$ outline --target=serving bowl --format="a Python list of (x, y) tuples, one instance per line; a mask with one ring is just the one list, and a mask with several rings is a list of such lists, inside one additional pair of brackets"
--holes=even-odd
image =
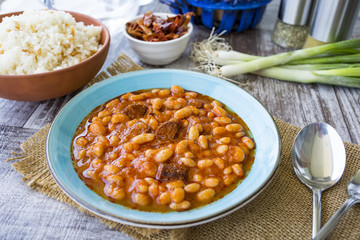
[[(66, 11), (72, 15), (77, 22), (84, 22), (85, 25), (101, 26), (102, 30), (100, 43), (102, 46), (96, 53), (87, 59), (77, 64), (61, 69), (37, 74), (15, 75), (0, 75), (0, 97), (13, 100), (28, 101), (37, 101), (50, 99), (62, 96), (74, 91), (82, 87), (96, 75), (103, 65), (107, 56), (110, 44), (110, 35), (107, 27), (98, 20), (86, 15), (74, 12)], [(0, 23), (4, 17), (19, 15), (24, 12), (14, 12), (0, 15)]]
[[(203, 74), (189, 71), (163, 69), (165, 70), (146, 70), (122, 74), (100, 82), (81, 92), (65, 105), (56, 117), (49, 131), (46, 146), (46, 151), (49, 168), (54, 178), (65, 193), (76, 202), (88, 210), (102, 217), (124, 224), (150, 228), (177, 228), (193, 226), (215, 220), (236, 210), (248, 203), (262, 191), (274, 176), (280, 161), (280, 139), (277, 127), (267, 110), (253, 97), (242, 89), (224, 80)], [(208, 205), (183, 212), (171, 212), (167, 213), (147, 212), (132, 209), (111, 202), (103, 198), (91, 190), (81, 181), (73, 167), (70, 148), (73, 136), (80, 122), (96, 107), (113, 98), (125, 93), (142, 89), (161, 88), (168, 88), (174, 84), (190, 90), (205, 94), (222, 102), (241, 117), (248, 126), (256, 143), (256, 148), (254, 164), (247, 177), (231, 192), (224, 197)]]
[[(185, 50), (188, 44), (191, 34), (193, 30), (193, 26), (190, 22), (189, 25), (188, 32), (179, 38), (167, 41), (155, 42), (150, 42), (136, 39), (127, 33), (126, 27), (124, 30), (124, 34), (128, 41), (131, 47), (139, 57), (142, 62), (152, 65), (165, 65), (170, 63), (178, 59)], [(172, 17), (177, 15), (170, 13), (152, 13), (156, 16), (166, 19), (167, 16)], [(139, 15), (127, 21), (128, 22), (134, 22), (139, 19), (143, 18), (143, 15)]]

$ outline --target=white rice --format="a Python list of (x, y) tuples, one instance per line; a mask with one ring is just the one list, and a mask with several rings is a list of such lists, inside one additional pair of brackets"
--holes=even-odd
[(101, 35), (102, 27), (90, 25), (86, 26), (81, 22), (76, 22), (74, 18), (68, 13), (61, 11), (39, 10), (25, 11), (22, 15), (4, 18), (0, 25), (0, 74), (12, 74), (16, 75), (46, 72), (61, 69), (78, 63), (90, 57), (100, 49), (101, 45), (99, 44)]

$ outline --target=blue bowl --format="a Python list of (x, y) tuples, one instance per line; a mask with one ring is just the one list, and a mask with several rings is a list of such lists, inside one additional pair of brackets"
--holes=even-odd
[(248, 29), (253, 28), (261, 21), (267, 5), (271, 0), (195, 0), (160, 0), (160, 2), (168, 5), (173, 13), (179, 14), (183, 14), (187, 12), (194, 12), (198, 15), (193, 18), (193, 22), (204, 26), (210, 29), (216, 28), (215, 33), (220, 33), (224, 31), (229, 34), (232, 31), (237, 32), (241, 32)]
[[(152, 228), (177, 228), (193, 226), (215, 220), (236, 210), (248, 203), (264, 189), (276, 172), (280, 161), (281, 144), (278, 129), (273, 119), (264, 107), (253, 97), (242, 89), (224, 80), (196, 72), (177, 70), (168, 70), (146, 70), (122, 74), (96, 84), (80, 93), (65, 105), (55, 119), (49, 131), (46, 146), (47, 159), (50, 170), (57, 183), (68, 196), (84, 208), (102, 217), (121, 223), (136, 226)], [(71, 157), (70, 148), (73, 136), (79, 124), (94, 108), (111, 99), (125, 93), (142, 89), (161, 88), (167, 88), (175, 84), (187, 89), (195, 91), (212, 97), (224, 103), (244, 120), (250, 129), (256, 143), (255, 161), (247, 177), (233, 191), (222, 198), (208, 205), (183, 212), (158, 213), (134, 210), (111, 202), (101, 197), (86, 186), (80, 179), (74, 169)]]

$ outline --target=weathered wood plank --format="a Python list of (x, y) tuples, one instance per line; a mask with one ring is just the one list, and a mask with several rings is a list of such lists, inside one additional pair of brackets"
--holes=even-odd
[(341, 111), (344, 117), (344, 125), (346, 125), (349, 131), (350, 135), (350, 139), (346, 140), (360, 145), (360, 104), (359, 100), (360, 94), (360, 89), (341, 88), (337, 88), (336, 91), (338, 104)]
[(0, 99), (0, 125), (12, 126), (19, 127), (23, 126), (27, 120), (32, 114), (35, 110), (39, 104), (39, 102), (24, 102), (9, 100), (1, 98)]
[(41, 101), (30, 117), (28, 118), (23, 127), (26, 128), (39, 129), (43, 127), (47, 124), (52, 122), (57, 114), (60, 110), (72, 97), (76, 95), (79, 91), (74, 91), (76, 92), (71, 93), (68, 95), (46, 101)]
[[(18, 152), (22, 149), (20, 149), (20, 144), (25, 140), (35, 133), (37, 131), (30, 129), (26, 129), (18, 127), (4, 126), (0, 126), (0, 162), (10, 157), (11, 157), (11, 152)], [(0, 180), (1, 178), (1, 174), (6, 170), (0, 168)]]

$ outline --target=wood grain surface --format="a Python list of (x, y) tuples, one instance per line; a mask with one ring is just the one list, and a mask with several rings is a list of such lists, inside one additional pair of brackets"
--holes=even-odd
[[(30, 190), (21, 183), (21, 176), (5, 160), (12, 157), (11, 152), (20, 152), (19, 144), (48, 123), (52, 122), (57, 113), (76, 93), (72, 93), (66, 96), (48, 101), (34, 102), (18, 102), (0, 98), (0, 239), (132, 239), (116, 231), (109, 229), (97, 219), (89, 216), (71, 207), (56, 201), (42, 194)], [(243, 88), (259, 100), (269, 111), (272, 115), (282, 120), (300, 127), (316, 121), (321, 121), (329, 123), (337, 130), (344, 141), (360, 144), (360, 108), (359, 101), (360, 89), (356, 89), (314, 84), (309, 85), (279, 81), (248, 74), (234, 78), (241, 83)], [(271, 40), (271, 34), (276, 22), (280, 0), (274, 0), (267, 7), (264, 17), (259, 25), (254, 29), (248, 30), (242, 33), (232, 33), (225, 36), (234, 49), (247, 53), (265, 56), (287, 50), (275, 45)], [(112, 37), (112, 46), (107, 65), (120, 53), (124, 53), (131, 57), (134, 61), (145, 68), (155, 68), (139, 61), (136, 55), (129, 47), (121, 32)], [(190, 49), (189, 46), (180, 59), (163, 68), (183, 69), (190, 70), (197, 66), (189, 59)], [(170, 12), (168, 7), (155, 0), (152, 3), (139, 9), (142, 13), (148, 10), (155, 12)], [(191, 42), (203, 40), (209, 36), (209, 30), (196, 26), (191, 38)], [(358, 18), (354, 30), (353, 37), (360, 37), (360, 22)]]

